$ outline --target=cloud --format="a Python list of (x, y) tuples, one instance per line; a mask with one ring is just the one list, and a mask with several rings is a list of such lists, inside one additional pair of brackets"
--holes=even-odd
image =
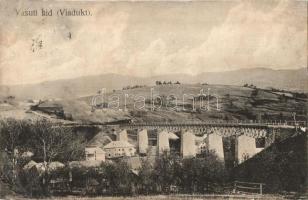
[[(51, 19), (47, 22), (39, 24), (33, 23), (29, 23), (27, 29), (8, 32), (2, 32), (5, 37), (1, 37), (0, 49), (2, 53), (0, 58), (1, 74), (0, 84), (16, 84), (31, 83), (57, 79), (78, 77), (85, 75), (91, 75), (99, 73), (110, 72), (114, 70), (113, 65), (116, 55), (116, 49), (122, 44), (122, 35), (127, 25), (126, 21), (129, 15), (125, 12), (116, 12), (108, 14), (98, 13), (94, 18), (83, 18), (67, 20), (59, 20)], [(42, 40), (43, 47), (34, 51), (30, 50), (34, 39)], [(21, 31), (27, 32), (23, 35)], [(71, 33), (71, 38), (68, 37)]]
[[(151, 43), (148, 48), (131, 58), (135, 62), (129, 62), (128, 68), (135, 69), (137, 74), (143, 67), (150, 70), (147, 72), (153, 75), (168, 73), (179, 72), (194, 74), (209, 71), (221, 71), (232, 70), (240, 68), (262, 67), (281, 68), (297, 68), (307, 66), (307, 54), (306, 50), (307, 44), (307, 28), (305, 21), (305, 15), (298, 16), (289, 1), (281, 1), (276, 5), (272, 5), (270, 9), (265, 11), (259, 8), (250, 1), (243, 1), (231, 9), (224, 22), (219, 26), (213, 28), (207, 38), (197, 46), (191, 48), (183, 47), (172, 53), (167, 53), (168, 46), (161, 40), (156, 40)], [(299, 25), (306, 26), (301, 28)]]
[(219, 27), (214, 28), (205, 42), (198, 47), (191, 49), (184, 54), (172, 55), (166, 59), (168, 66), (168, 61), (177, 59), (173, 57), (181, 58), (184, 63), (187, 67), (191, 66), (192, 70), (196, 73), (204, 71), (211, 71), (230, 70), (239, 68), (260, 67), (289, 68), (306, 66), (307, 62), (306, 58), (307, 30), (298, 31), (295, 27), (285, 22), (281, 17), (287, 20), (293, 17), (291, 13), (285, 15), (287, 8), (288, 10), (287, 2), (282, 2), (275, 8), (271, 11), (266, 13), (255, 9), (250, 2), (244, 2), (235, 7), (230, 11), (228, 16), (224, 23)]
[(132, 76), (137, 74), (141, 76), (150, 76), (159, 73), (163, 73), (162, 69), (158, 66), (161, 66), (162, 58), (166, 56), (167, 51), (165, 42), (161, 39), (157, 39), (150, 43), (150, 44), (144, 51), (140, 51), (136, 54), (135, 55), (131, 55), (128, 61), (127, 67), (129, 72)]
[[(214, 2), (200, 2), (162, 11), (165, 17), (172, 15), (173, 20), (169, 20), (170, 26), (166, 23), (160, 26), (161, 17), (152, 21), (147, 11), (148, 7), (141, 4), (124, 4), (102, 3), (94, 7), (91, 3), (82, 5), (89, 8), (95, 13), (92, 17), (36, 18), (23, 18), (13, 17), (11, 11), (17, 6), (24, 6), (24, 4), (7, 4), (6, 10), (1, 9), (6, 16), (1, 15), (0, 44), (0, 84), (20, 84), (106, 73), (113, 73), (144, 76), (149, 76), (172, 73), (186, 73), (195, 74), (208, 71), (221, 71), (255, 67), (288, 68), (307, 67), (307, 17), (306, 8), (307, 4), (289, 1), (247, 1), (239, 1), (231, 5), (230, 1), (223, 11), (224, 17), (217, 23), (210, 18), (193, 23), (195, 19), (202, 17), (201, 13), (195, 13), (196, 8), (205, 12), (210, 11)], [(31, 43), (34, 38), (40, 38), (43, 42), (43, 49), (34, 52), (31, 51)], [(191, 16), (183, 26), (178, 19), (186, 18), (181, 15), (182, 8)], [(219, 6), (214, 5), (215, 12), (207, 15), (212, 17), (219, 14), (220, 10)], [(130, 37), (125, 37), (130, 27), (136, 27), (136, 31), (130, 29)], [(135, 18), (131, 21), (129, 20), (133, 11)], [(154, 13), (159, 16), (159, 5)], [(55, 7), (59, 4), (47, 4)], [(6, 19), (11, 23), (5, 24)], [(167, 4), (172, 8), (173, 4)], [(62, 7), (68, 5), (63, 3)], [(71, 33), (71, 38), (67, 37)]]

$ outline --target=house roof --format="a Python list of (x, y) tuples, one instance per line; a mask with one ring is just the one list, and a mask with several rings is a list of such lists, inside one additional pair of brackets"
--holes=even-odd
[(159, 133), (164, 134), (166, 134), (169, 140), (178, 140), (179, 138), (175, 133), (167, 131), (168, 130), (163, 130), (163, 131)]
[(32, 157), (34, 154), (33, 152), (27, 151), (23, 153), (22, 153), (21, 157), (26, 158)]
[(126, 141), (113, 141), (109, 143), (105, 146), (104, 145), (104, 149), (117, 148), (122, 148), (133, 147), (135, 146), (131, 144)]
[(34, 169), (37, 171), (40, 176), (46, 171), (44, 164), (45, 163), (36, 163), (35, 161), (31, 160), (32, 161), (28, 161), (30, 162), (26, 164), (23, 168), (23, 170), (28, 171)]
[(178, 140), (179, 138), (176, 134), (172, 132), (168, 132), (169, 138), (171, 140)]
[[(43, 162), (39, 163), (36, 162), (32, 160), (28, 162), (23, 168), (25, 170), (29, 170), (33, 168), (34, 167), (41, 173), (46, 170), (45, 167), (44, 163)], [(55, 162), (50, 162), (48, 165), (48, 170), (50, 171), (54, 171), (61, 168), (63, 168), (66, 166), (62, 163), (57, 161), (53, 161)]]
[(100, 132), (92, 138), (88, 143), (89, 146), (95, 145), (100, 147), (104, 147), (102, 146), (106, 145), (112, 141), (112, 139), (110, 138), (111, 137), (106, 134), (108, 133)]
[(97, 146), (86, 146), (85, 151), (85, 152), (89, 154), (96, 153), (105, 153), (105, 151), (101, 148)]
[(29, 170), (33, 167), (37, 165), (37, 164), (39, 164), (34, 161), (32, 160), (28, 162), (23, 168), (25, 170)]
[(49, 163), (48, 168), (49, 166), (49, 170), (54, 171), (58, 169), (64, 168), (65, 166), (63, 163), (56, 161)]

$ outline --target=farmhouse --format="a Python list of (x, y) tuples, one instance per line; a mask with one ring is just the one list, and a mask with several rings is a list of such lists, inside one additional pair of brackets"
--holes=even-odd
[(94, 145), (90, 146), (86, 146), (85, 148), (85, 152), (86, 160), (89, 161), (105, 161), (105, 151), (99, 147)]
[(126, 141), (112, 141), (103, 148), (106, 153), (106, 158), (115, 158), (128, 156), (129, 157), (135, 155), (136, 151), (135, 146), (131, 144)]

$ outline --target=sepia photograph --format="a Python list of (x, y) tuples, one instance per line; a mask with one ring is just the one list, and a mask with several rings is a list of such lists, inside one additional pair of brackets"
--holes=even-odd
[(0, 200), (205, 200), (209, 199), (256, 200), (308, 199), (308, 31), (308, 0), (0, 0)]

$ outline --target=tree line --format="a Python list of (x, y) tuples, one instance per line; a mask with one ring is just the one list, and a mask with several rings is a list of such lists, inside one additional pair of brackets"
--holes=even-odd
[(35, 195), (47, 195), (56, 191), (62, 194), (102, 195), (140, 195), (180, 193), (222, 193), (226, 192), (225, 187), (228, 182), (228, 175), (222, 162), (211, 152), (204, 153), (202, 157), (196, 158), (189, 158), (183, 159), (175, 154), (170, 154), (166, 152), (151, 162), (151, 158), (145, 157), (142, 160), (140, 170), (132, 170), (130, 166), (125, 160), (121, 159), (110, 162), (106, 162), (97, 167), (80, 167), (74, 168), (66, 167), (48, 174), (50, 180), (63, 180), (57, 183), (60, 185), (53, 185), (50, 183), (47, 190), (42, 187), (42, 181), (40, 177), (26, 174), (23, 173), (22, 180), (28, 194)]
[[(71, 129), (58, 126), (56, 126), (49, 121), (45, 120), (34, 120), (36, 121), (24, 120), (6, 119), (0, 121), (0, 175), (1, 181), (9, 185), (12, 190), (16, 192), (26, 192), (21, 190), (24, 188), (20, 178), (23, 166), (28, 163), (31, 159), (43, 163), (44, 167), (46, 170), (41, 177), (42, 177), (42, 188), (47, 187), (49, 162), (58, 161), (64, 163), (75, 160), (79, 160), (84, 157), (84, 146), (85, 144), (83, 138), (76, 136)], [(28, 154), (32, 154), (34, 156), (28, 156)]]
[[(305, 180), (300, 178), (306, 168), (302, 167), (304, 162), (297, 160), (302, 154), (303, 145), (299, 146), (297, 140), (294, 144), (297, 148), (298, 155), (293, 155), (294, 149), (290, 149), (286, 152), (281, 153), (276, 151), (261, 153), (258, 159), (248, 160), (247, 163), (236, 168), (229, 167), (216, 156), (215, 152), (206, 151), (196, 157), (184, 158), (177, 154), (165, 152), (161, 155), (156, 157), (146, 156), (140, 157), (141, 165), (137, 170), (133, 168), (126, 158), (117, 160), (107, 161), (95, 167), (74, 166), (70, 165), (70, 161), (77, 161), (84, 160), (84, 150), (86, 141), (83, 137), (79, 137), (69, 128), (58, 126), (46, 120), (37, 120), (33, 121), (23, 120), (8, 119), (0, 121), (0, 187), (4, 183), (9, 186), (11, 191), (28, 196), (44, 196), (59, 192), (63, 194), (75, 194), (106, 195), (158, 194), (181, 193), (225, 193), (230, 191), (227, 186), (234, 180), (240, 179), (244, 181), (251, 179), (251, 171), (258, 182), (268, 182), (267, 177), (275, 177), (276, 179), (270, 183), (271, 192), (278, 192), (282, 190), (293, 190), (294, 188), (287, 187), (289, 180), (297, 185)], [(45, 170), (40, 172), (35, 170), (24, 170), (24, 166), (31, 160), (41, 163)], [(57, 160), (65, 165), (60, 168), (51, 170), (50, 164)], [(293, 170), (289, 168), (295, 163), (300, 163), (299, 167)], [(289, 154), (293, 160), (286, 160), (285, 153)], [(34, 153), (31, 157), (27, 156), (30, 152)], [(299, 169), (303, 169), (302, 173), (298, 174)]]
[(174, 82), (174, 83), (171, 81), (157, 81), (159, 80), (155, 81), (155, 84), (158, 85), (166, 85), (179, 84), (177, 85), (182, 84), (178, 81)]
[[(41, 120), (33, 121), (9, 119), (0, 121), (0, 176), (1, 182), (9, 185), (11, 190), (18, 193), (31, 196), (37, 196), (50, 195), (56, 187), (61, 188), (63, 193), (70, 193), (76, 190), (84, 194), (107, 194), (112, 195), (149, 194), (179, 192), (186, 193), (197, 192), (201, 193), (212, 192), (217, 192), (222, 189), (228, 178), (223, 162), (220, 161), (213, 152), (206, 152), (197, 158), (188, 158), (184, 159), (176, 154), (165, 153), (158, 157), (141, 157), (141, 168), (134, 169), (123, 159), (104, 162), (98, 167), (73, 167), (69, 165), (69, 161), (75, 161), (84, 160), (84, 148), (86, 143), (85, 139), (76, 135), (70, 128), (60, 127), (46, 120)], [(22, 168), (31, 160), (42, 163), (45, 170), (41, 173), (32, 170), (26, 171)], [(49, 170), (49, 164), (57, 160), (66, 166), (55, 170)], [(30, 152), (34, 153), (30, 158), (25, 155)]]

